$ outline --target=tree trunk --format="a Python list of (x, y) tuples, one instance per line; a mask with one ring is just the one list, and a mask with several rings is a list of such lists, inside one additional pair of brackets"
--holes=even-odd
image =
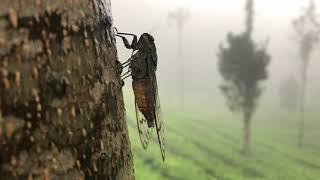
[(247, 112), (245, 112), (244, 115), (244, 138), (243, 142), (244, 142), (243, 148), (244, 154), (247, 158), (248, 157), (251, 155), (251, 113)]
[(301, 78), (302, 84), (301, 88), (299, 104), (300, 118), (299, 128), (298, 141), (298, 146), (301, 147), (303, 146), (304, 131), (305, 125), (305, 94), (307, 83), (307, 63), (309, 59), (309, 58), (303, 63), (302, 67)]
[(132, 157), (127, 127), (125, 120), (121, 81), (117, 69), (117, 55), (112, 24), (110, 0), (26, 0), (20, 1), (0, 0), (0, 179), (109, 179), (130, 180), (134, 179)]
[(180, 94), (180, 109), (183, 113), (185, 109), (185, 64), (183, 54), (183, 26), (182, 22), (180, 23), (178, 23), (178, 59), (179, 63), (181, 63), (180, 66), (180, 90), (178, 87), (179, 92), (177, 93)]

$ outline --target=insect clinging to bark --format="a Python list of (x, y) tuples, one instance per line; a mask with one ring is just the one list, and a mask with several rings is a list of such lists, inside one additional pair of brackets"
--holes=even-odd
[[(126, 62), (122, 63), (120, 67), (122, 74), (123, 67), (128, 69), (124, 74), (120, 75), (123, 80), (131, 76), (132, 76), (132, 86), (135, 98), (135, 105), (137, 125), (140, 139), (142, 145), (144, 149), (147, 149), (152, 128), (156, 126), (156, 130), (158, 138), (161, 153), (163, 161), (165, 160), (164, 137), (164, 132), (163, 123), (160, 116), (160, 105), (156, 75), (157, 63), (158, 59), (154, 39), (151, 35), (147, 33), (143, 33), (138, 40), (136, 35), (129, 33), (119, 33), (115, 27), (116, 36), (120, 37), (123, 41), (126, 48), (133, 50), (131, 57)], [(133, 37), (132, 43), (130, 44), (126, 37), (123, 36), (131, 36)]]

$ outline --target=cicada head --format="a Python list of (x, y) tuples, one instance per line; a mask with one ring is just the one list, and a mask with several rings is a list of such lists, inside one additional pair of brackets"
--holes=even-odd
[(147, 33), (143, 33), (140, 38), (138, 42), (139, 50), (143, 50), (142, 51), (150, 53), (151, 52), (155, 52), (156, 50), (154, 42), (154, 38), (149, 34)]

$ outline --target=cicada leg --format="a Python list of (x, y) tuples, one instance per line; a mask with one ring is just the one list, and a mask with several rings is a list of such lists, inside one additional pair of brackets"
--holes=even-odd
[[(114, 28), (116, 33), (116, 36), (120, 37), (121, 38), (122, 38), (124, 44), (127, 49), (130, 49), (137, 50), (138, 46), (138, 40), (136, 35), (135, 34), (127, 33), (119, 33), (117, 29), (118, 28)], [(120, 35), (126, 35), (133, 36), (133, 41), (132, 39), (131, 45), (129, 42), (126, 37)]]

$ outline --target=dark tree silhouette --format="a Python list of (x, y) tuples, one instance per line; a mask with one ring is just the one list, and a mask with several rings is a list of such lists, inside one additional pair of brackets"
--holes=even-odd
[(307, 75), (311, 54), (315, 47), (319, 43), (320, 33), (320, 23), (317, 16), (316, 11), (316, 6), (313, 0), (310, 0), (308, 8), (305, 9), (302, 15), (293, 21), (293, 25), (299, 40), (300, 47), (299, 47), (301, 62), (301, 84), (299, 106), (300, 115), (300, 119), (298, 139), (298, 144), (301, 148), (303, 145), (304, 130), (305, 122), (305, 93), (307, 86)]
[(228, 47), (220, 46), (220, 51), (218, 55), (219, 61), (218, 65), (220, 73), (225, 81), (221, 88), (222, 92), (226, 97), (229, 108), (233, 111), (239, 111), (243, 113), (244, 119), (244, 152), (246, 156), (249, 156), (251, 152), (250, 144), (251, 138), (251, 119), (257, 105), (257, 101), (262, 91), (259, 83), (267, 78), (268, 74), (266, 68), (270, 61), (270, 57), (265, 50), (266, 46), (258, 47), (251, 38), (251, 34), (253, 29), (253, 0), (247, 0), (246, 9), (247, 15), (246, 28), (245, 32), (235, 36), (232, 32), (227, 35)]

